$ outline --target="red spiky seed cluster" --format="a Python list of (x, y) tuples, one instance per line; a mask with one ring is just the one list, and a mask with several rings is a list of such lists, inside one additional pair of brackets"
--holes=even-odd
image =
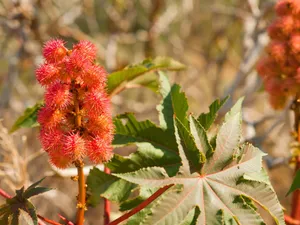
[(276, 109), (282, 109), (286, 104), (287, 100), (300, 92), (300, 17), (300, 0), (281, 0), (276, 3), (275, 9), (277, 17), (269, 27), (268, 29), (268, 33), (271, 39), (270, 43), (266, 48), (268, 55), (260, 59), (257, 65), (257, 70), (259, 74), (263, 79), (265, 88), (269, 94), (271, 105)]
[(63, 40), (51, 40), (45, 44), (43, 51), (45, 62), (36, 71), (36, 77), (40, 84), (46, 88), (45, 97), (45, 106), (38, 113), (38, 121), (41, 125), (40, 138), (43, 148), (49, 155), (51, 163), (59, 168), (65, 168), (75, 161), (83, 159), (87, 155), (93, 163), (98, 163), (109, 160), (112, 155), (112, 148), (111, 144), (113, 136), (113, 127), (109, 99), (105, 90), (107, 74), (103, 68), (95, 63), (96, 55), (96, 47), (91, 43), (87, 41), (81, 41), (73, 46), (73, 50), (68, 50), (64, 45)]

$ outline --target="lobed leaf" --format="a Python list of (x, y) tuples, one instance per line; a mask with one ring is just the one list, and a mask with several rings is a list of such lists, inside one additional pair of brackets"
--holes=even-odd
[(32, 107), (27, 108), (24, 112), (22, 116), (21, 116), (16, 120), (14, 124), (10, 130), (10, 133), (12, 133), (21, 128), (26, 127), (28, 128), (40, 126), (39, 125), (37, 121), (37, 113), (39, 109), (43, 106), (43, 103), (39, 102)]
[(209, 107), (209, 112), (207, 113), (203, 113), (197, 118), (198, 122), (202, 125), (204, 129), (208, 130), (215, 120), (217, 116), (217, 113), (221, 107), (225, 104), (229, 97), (227, 97), (222, 100), (216, 99)]
[[(122, 146), (131, 144), (135, 144), (138, 148), (136, 152), (131, 154), (129, 157), (125, 158), (116, 154), (111, 161), (106, 164), (113, 172), (127, 172), (136, 170), (145, 167), (157, 165), (163, 166), (168, 170), (169, 174), (176, 174), (180, 165), (180, 160), (176, 143), (173, 134), (157, 126), (148, 120), (140, 122), (131, 114), (127, 113), (114, 119), (115, 129), (115, 136), (113, 142), (114, 146)], [(126, 121), (124, 125), (122, 120)], [(139, 149), (143, 149), (143, 151), (139, 151)]]
[(291, 186), (287, 194), (288, 195), (293, 192), (297, 190), (298, 189), (300, 189), (300, 168), (296, 173), (295, 177)]
[(127, 85), (130, 84), (134, 84), (133, 80), (142, 75), (146, 73), (158, 70), (181, 70), (186, 69), (184, 65), (170, 58), (166, 57), (158, 57), (154, 59), (147, 59), (142, 62), (142, 63), (135, 65), (129, 66), (120, 71), (115, 72), (110, 74), (108, 78), (108, 94), (112, 95), (112, 94), (116, 93)]
[(101, 196), (102, 197), (103, 197), (115, 202), (122, 202), (126, 200), (131, 193), (131, 190), (137, 185), (135, 185), (124, 180), (119, 179), (119, 178), (109, 174), (107, 174), (95, 167), (91, 169), (89, 174), (87, 178), (87, 183), (88, 193), (90, 193), (90, 195), (88, 199), (88, 203), (93, 206), (95, 206), (100, 203)]
[[(200, 122), (194, 118), (190, 116), (190, 122), (185, 125), (176, 117), (174, 118), (175, 130), (166, 129), (174, 134), (178, 145), (178, 153), (181, 159), (181, 166), (175, 176), (171, 176), (167, 173), (165, 168), (158, 166), (153, 166), (126, 173), (115, 173), (114, 175), (130, 182), (149, 188), (159, 188), (171, 184), (182, 185), (183, 189), (174, 191), (173, 189), (162, 195), (151, 208), (147, 208), (147, 213), (139, 216), (140, 224), (200, 224), (236, 224), (258, 225), (265, 224), (264, 220), (258, 211), (258, 207), (266, 210), (273, 218), (275, 223), (279, 225), (285, 224), (284, 222), (282, 209), (274, 191), (265, 172), (262, 168), (262, 158), (265, 154), (258, 149), (249, 144), (243, 144), (240, 142), (241, 136), (241, 109), (242, 99), (225, 115), (225, 120), (216, 137), (215, 150), (211, 145), (207, 138), (206, 131)], [(207, 160), (198, 161), (197, 154), (206, 153)], [(144, 151), (141, 147), (140, 151)]]
[(0, 225), (16, 225), (21, 224), (34, 225), (38, 225), (38, 219), (35, 207), (28, 199), (34, 196), (46, 192), (52, 189), (37, 186), (45, 179), (41, 179), (30, 186), (25, 190), (24, 187), (16, 191), (16, 195), (12, 198), (6, 199), (6, 203), (0, 206)]

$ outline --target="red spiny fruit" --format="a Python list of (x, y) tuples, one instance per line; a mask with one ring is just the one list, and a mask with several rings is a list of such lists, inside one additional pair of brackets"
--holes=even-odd
[(38, 81), (41, 85), (46, 86), (54, 82), (59, 79), (59, 71), (57, 67), (54, 66), (56, 65), (50, 64), (44, 63), (46, 64), (41, 65), (36, 71), (36, 77)]
[(64, 155), (63, 156), (62, 149), (58, 149), (57, 151), (56, 149), (52, 151), (49, 151), (49, 159), (50, 163), (58, 168), (63, 169), (69, 167), (72, 162), (72, 160), (68, 157)]
[(260, 75), (265, 79), (272, 77), (279, 76), (281, 72), (278, 65), (276, 64), (275, 60), (269, 57), (264, 57), (258, 62), (257, 66), (257, 70)]
[(287, 48), (286, 43), (279, 41), (272, 41), (269, 46), (268, 49), (269, 54), (270, 54), (275, 61), (280, 64), (284, 64), (287, 59)]
[(63, 153), (66, 156), (72, 159), (74, 160), (72, 161), (80, 160), (84, 157), (85, 153), (85, 140), (81, 137), (79, 133), (78, 132), (76, 133), (71, 133), (67, 134), (64, 136)]
[(106, 78), (107, 74), (103, 67), (96, 65), (92, 65), (82, 74), (82, 78), (84, 82), (88, 88), (97, 89), (104, 89), (104, 88), (106, 85)]
[(79, 43), (73, 46), (73, 50), (77, 51), (81, 53), (90, 60), (92, 61), (96, 59), (97, 51), (96, 46), (90, 42), (88, 41), (82, 40), (84, 41), (79, 41)]
[(41, 143), (45, 151), (50, 151), (55, 149), (58, 150), (61, 148), (62, 143), (64, 135), (64, 134), (61, 130), (57, 129), (52, 129), (42, 128), (40, 132), (40, 136)]
[(38, 113), (38, 121), (41, 125), (40, 138), (44, 150), (49, 154), (50, 162), (58, 168), (65, 168), (78, 160), (82, 160), (87, 154), (92, 162), (98, 163), (109, 160), (112, 155), (113, 124), (110, 109), (110, 102), (106, 90), (106, 80), (107, 74), (101, 66), (95, 64), (96, 53), (96, 49), (94, 45), (87, 41), (81, 41), (73, 46), (72, 51), (65, 48), (63, 40), (51, 40), (45, 44), (43, 54), (46, 60), (36, 71), (36, 76), (39, 83), (46, 87), (45, 100), (45, 106)]
[(53, 109), (47, 105), (40, 110), (39, 110), (37, 119), (40, 124), (48, 129), (52, 129), (57, 127), (64, 119), (64, 112), (63, 112), (58, 109)]
[(277, 15), (282, 16), (286, 15), (291, 14), (293, 10), (292, 7), (292, 1), (294, 0), (290, 0), (286, 1), (278, 1), (275, 7), (275, 8)]
[(43, 51), (43, 55), (47, 62), (51, 63), (55, 63), (62, 60), (67, 54), (68, 50), (66, 49), (64, 45), (64, 41), (60, 40), (49, 40), (44, 46)]
[(64, 109), (65, 108), (71, 104), (72, 99), (72, 95), (70, 92), (70, 86), (69, 84), (65, 84), (58, 82), (57, 82), (48, 87), (45, 94), (45, 101), (46, 105), (52, 108)]
[(107, 94), (102, 90), (98, 90), (98, 89), (91, 92), (89, 92), (85, 95), (83, 103), (84, 104), (83, 107), (85, 110), (91, 114), (98, 115), (102, 114), (106, 114), (111, 111), (110, 110), (109, 100)]
[(300, 53), (300, 33), (295, 33), (291, 35), (289, 43), (290, 47), (292, 52), (297, 55), (298, 54)]
[(113, 127), (111, 123), (109, 123), (107, 116), (103, 115), (98, 116), (92, 115), (90, 116), (89, 116), (87, 121), (86, 124), (86, 128), (87, 128), (89, 132), (93, 133), (99, 136), (104, 136), (108, 133), (110, 133), (113, 131)]
[(263, 78), (266, 91), (270, 93), (270, 102), (273, 107), (277, 109), (281, 109), (289, 99), (289, 97), (293, 97), (298, 94), (300, 94), (300, 74), (298, 69), (300, 65), (300, 0), (279, 0), (275, 7), (277, 17), (268, 29), (268, 33), (271, 39), (270, 43), (267, 48), (268, 57), (262, 57), (257, 64), (257, 70), (259, 74)]
[(112, 154), (112, 146), (107, 144), (110, 142), (111, 142), (111, 138), (108, 138), (108, 140), (106, 140), (99, 136), (97, 136), (95, 137), (87, 143), (86, 148), (87, 146), (87, 153), (92, 162), (96, 163), (96, 164), (101, 162), (106, 161), (110, 159)]

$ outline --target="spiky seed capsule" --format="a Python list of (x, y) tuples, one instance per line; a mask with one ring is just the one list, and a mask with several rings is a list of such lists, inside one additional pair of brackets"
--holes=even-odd
[(281, 0), (276, 3), (275, 9), (278, 16), (270, 26), (269, 25), (268, 31), (271, 41), (267, 49), (269, 55), (260, 59), (257, 65), (257, 70), (260, 76), (262, 76), (266, 91), (270, 94), (270, 103), (274, 108), (279, 109), (283, 107), (290, 96), (294, 96), (300, 92), (298, 69), (300, 66), (300, 15), (300, 0)]
[(112, 146), (108, 144), (110, 140), (108, 141), (98, 136), (96, 136), (96, 137), (89, 141), (86, 146), (87, 150), (87, 153), (89, 157), (92, 162), (97, 164), (98, 163), (107, 161), (111, 158), (112, 154)]
[(113, 126), (110, 108), (110, 102), (105, 91), (107, 74), (103, 68), (94, 63), (96, 56), (96, 49), (94, 45), (87, 41), (81, 41), (73, 47), (73, 50), (66, 49), (62, 40), (51, 40), (45, 44), (43, 52), (46, 62), (37, 69), (36, 76), (41, 85), (46, 86), (45, 101), (45, 106), (38, 113), (38, 121), (41, 125), (40, 138), (42, 145), (45, 150), (49, 154), (50, 162), (59, 168), (66, 168), (75, 161), (83, 159), (84, 156), (89, 156), (92, 161), (97, 163), (109, 160), (112, 154), (112, 149), (111, 145), (113, 134)]
[(70, 158), (74, 161), (78, 160), (82, 160), (82, 159), (85, 155), (85, 140), (80, 136), (78, 132), (76, 133), (70, 133), (65, 135), (64, 138), (63, 151), (63, 155), (64, 155)]
[(69, 84), (65, 84), (58, 82), (57, 82), (48, 87), (45, 94), (45, 101), (46, 105), (52, 108), (64, 109), (70, 105), (72, 100), (72, 95), (70, 92), (70, 86)]
[(59, 79), (59, 70), (54, 66), (56, 65), (46, 63), (42, 65), (36, 70), (36, 78), (41, 85), (45, 86), (49, 85)]
[(55, 63), (61, 61), (67, 54), (67, 50), (64, 45), (64, 42), (61, 40), (57, 39), (55, 40), (51, 40), (47, 42), (44, 46), (43, 51), (43, 55), (47, 62), (51, 63)]

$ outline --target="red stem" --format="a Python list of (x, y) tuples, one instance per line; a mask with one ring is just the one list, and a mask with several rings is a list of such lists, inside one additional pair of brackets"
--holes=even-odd
[[(59, 223), (46, 218), (38, 214), (38, 216), (37, 214), (38, 218), (45, 222), (46, 222), (53, 225), (63, 225)], [(9, 199), (13, 197), (11, 196), (2, 189), (0, 187), (0, 195), (5, 198), (8, 198)], [(39, 222), (39, 224), (43, 224), (41, 223)]]
[(10, 195), (0, 188), (0, 195), (5, 198), (12, 198)]
[(286, 221), (287, 225), (300, 225), (300, 221), (298, 220), (296, 220), (291, 217), (287, 215), (284, 215), (285, 223)]
[[(108, 225), (110, 222), (110, 201), (108, 199), (104, 198), (104, 225)], [(108, 174), (110, 174), (110, 169), (106, 167), (104, 167), (104, 172)]]
[(122, 222), (127, 219), (131, 216), (137, 213), (146, 207), (157, 198), (161, 195), (172, 186), (174, 185), (172, 184), (166, 186), (161, 188), (158, 190), (152, 195), (147, 199), (135, 208), (130, 211), (127, 213), (123, 215), (117, 219), (107, 225), (116, 225)]
[(47, 223), (54, 225), (63, 225), (59, 223), (46, 218), (38, 214), (38, 216), (37, 214), (38, 218), (46, 222)]

